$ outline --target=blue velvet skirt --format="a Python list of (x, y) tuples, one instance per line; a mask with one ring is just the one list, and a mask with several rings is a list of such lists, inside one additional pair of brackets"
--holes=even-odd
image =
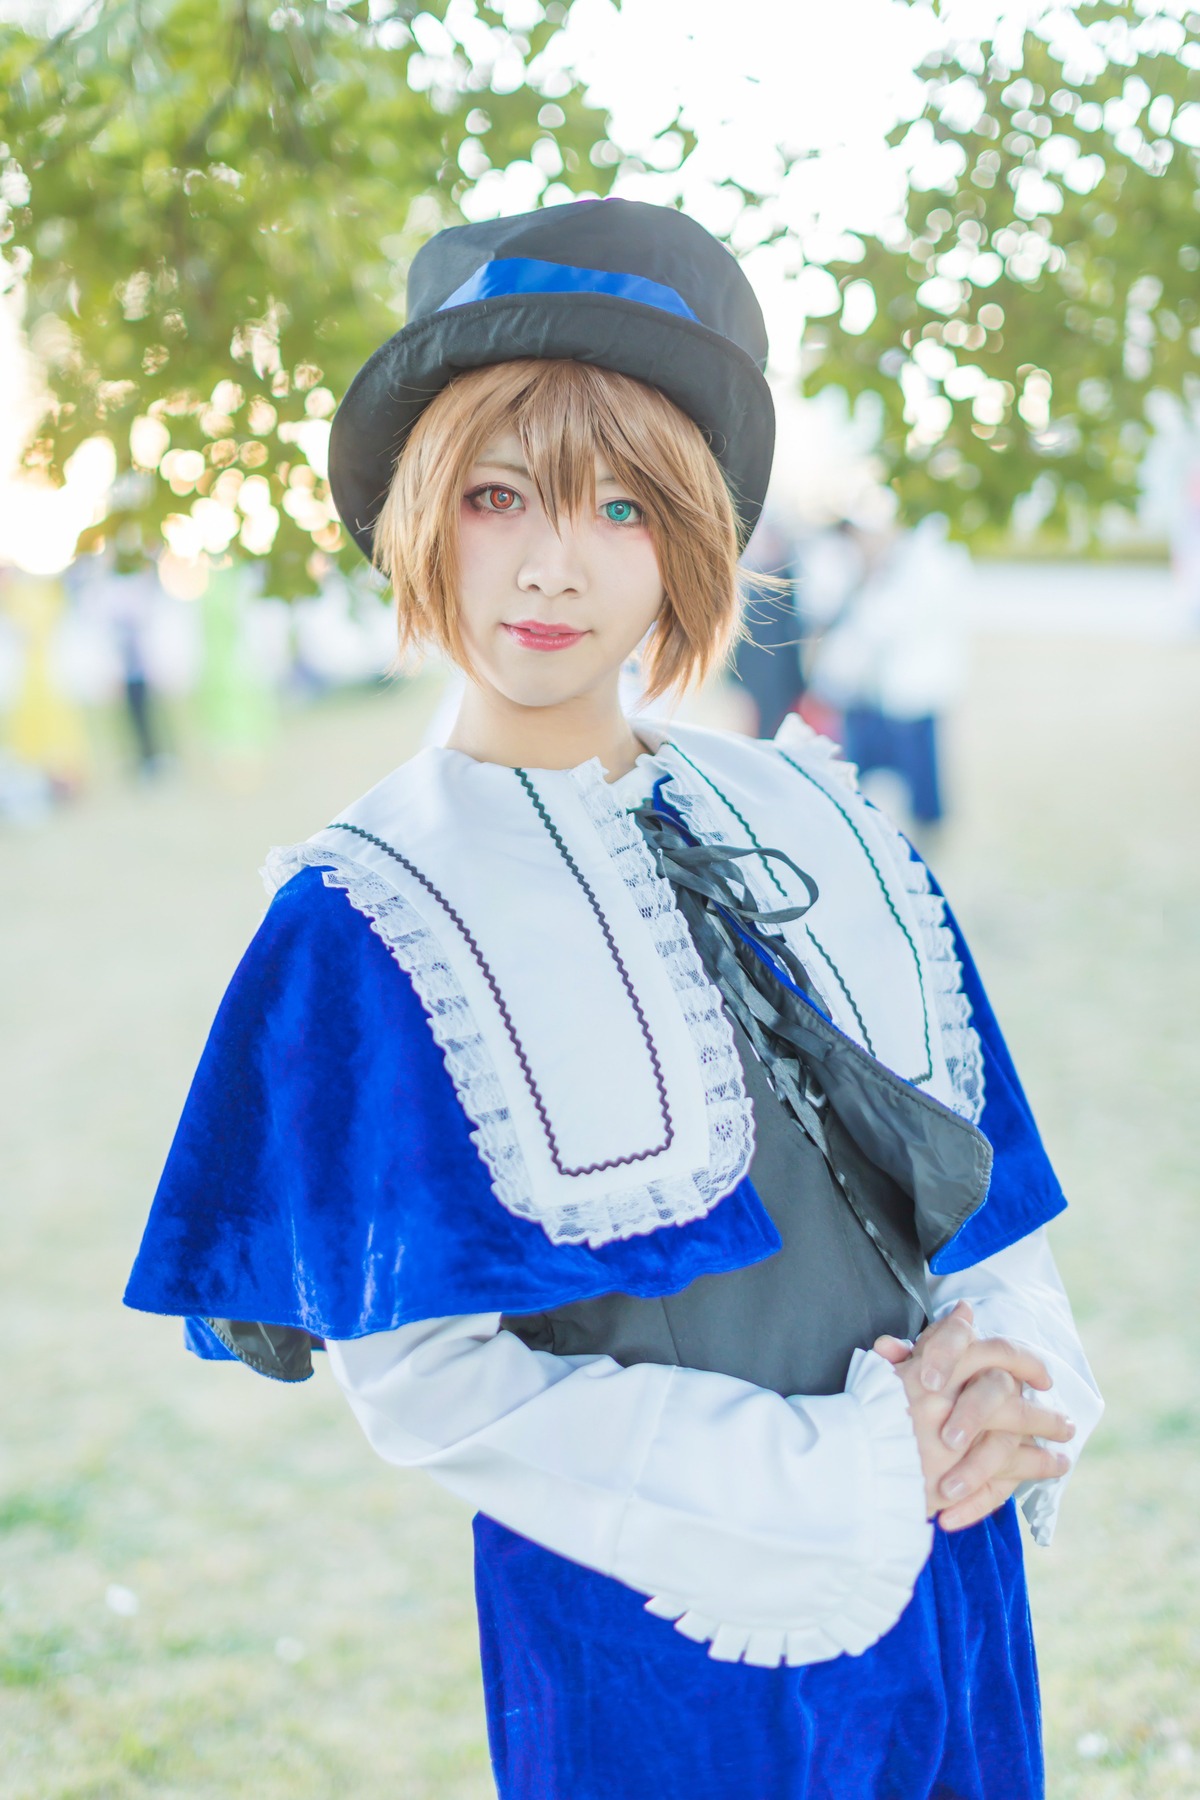
[(795, 1669), (766, 1670), (716, 1662), (667, 1623), (647, 1615), (636, 1592), (540, 1548), (481, 1515), (476, 1518), (476, 1580), (489, 1737), (500, 1800), (1042, 1800), (1044, 1789), (1038, 1685), (1017, 1515), (1012, 1504), (961, 1534), (935, 1533), (934, 1550), (905, 1611), (891, 1631), (865, 1654)]

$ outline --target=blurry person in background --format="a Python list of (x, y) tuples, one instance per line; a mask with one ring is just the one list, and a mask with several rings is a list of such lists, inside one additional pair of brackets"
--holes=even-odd
[(276, 729), (278, 709), (270, 658), (264, 657), (255, 630), (255, 617), (247, 572), (243, 567), (214, 565), (200, 602), (203, 637), (203, 659), (199, 688), (200, 718), (210, 755), (226, 777), (235, 783), (256, 778), (262, 757)]
[(862, 534), (863, 569), (860, 581), (848, 589), (840, 612), (834, 617), (813, 655), (810, 678), (814, 695), (841, 715), (840, 739), (848, 760), (857, 765), (869, 788), (875, 776), (876, 797), (892, 812), (899, 798), (901, 815), (925, 836), (944, 819), (944, 803), (939, 740), (941, 720), (961, 692), (965, 674), (965, 609), (971, 562), (965, 548), (949, 543), (944, 520), (934, 515), (912, 530)]
[(16, 631), (23, 657), (15, 698), (4, 724), (4, 742), (16, 764), (28, 769), (47, 782), (55, 798), (70, 798), (82, 788), (90, 767), (90, 751), (81, 711), (60, 680), (58, 648), (66, 607), (66, 593), (61, 575), (29, 575), (14, 569), (0, 573), (0, 605)]
[(134, 770), (140, 777), (153, 777), (164, 766), (164, 726), (151, 671), (154, 655), (153, 641), (159, 611), (167, 603), (154, 564), (123, 572), (109, 553), (99, 557), (82, 557), (71, 569), (68, 581), (92, 627), (102, 632), (109, 657), (116, 663), (113, 673), (120, 688)]
[(157, 705), (153, 696), (147, 670), (146, 641), (150, 614), (159, 596), (157, 576), (151, 568), (133, 574), (119, 576), (113, 584), (115, 605), (113, 623), (121, 664), (125, 711), (138, 773), (143, 776), (153, 776), (162, 765), (163, 750)]
[(805, 637), (817, 637), (827, 630), (841, 614), (865, 577), (870, 533), (863, 525), (844, 516), (827, 527), (811, 532), (797, 547), (798, 609), (802, 631)]
[(772, 738), (790, 711), (795, 711), (804, 689), (800, 655), (800, 623), (796, 606), (796, 573), (792, 540), (779, 519), (766, 512), (755, 530), (741, 559), (744, 601), (743, 635), (736, 647), (733, 665), (735, 679), (753, 704), (754, 718), (749, 724), (749, 736)]
[(822, 637), (843, 614), (865, 578), (869, 532), (857, 521), (844, 517), (831, 524), (810, 531), (797, 544), (795, 554), (797, 578), (796, 598), (805, 686), (797, 709), (806, 723), (823, 736), (840, 740), (842, 717), (809, 681), (815, 652)]

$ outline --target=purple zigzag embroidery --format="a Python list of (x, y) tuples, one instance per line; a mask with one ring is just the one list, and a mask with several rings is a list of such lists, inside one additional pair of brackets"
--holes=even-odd
[(592, 890), (566, 851), (522, 771), (517, 772), (585, 894), (597, 918), (635, 1012), (651, 1059), (665, 1131), (664, 1142), (650, 1149), (578, 1167), (569, 1167), (562, 1159), (557, 1138), (542, 1094), (496, 979), (468, 925), (448, 899), (418, 867), (386, 841), (352, 824), (336, 821), (330, 828), (355, 834), (392, 858), (437, 902), (460, 933), (493, 998), (541, 1124), (556, 1172), (566, 1177), (594, 1174), (659, 1155), (673, 1143), (674, 1133), (660, 1061), (643, 1012)]

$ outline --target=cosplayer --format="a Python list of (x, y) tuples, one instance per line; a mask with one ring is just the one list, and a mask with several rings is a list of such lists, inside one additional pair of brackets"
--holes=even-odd
[(493, 1764), (502, 1800), (1028, 1800), (1043, 1794), (1038, 1693), (1016, 1506), (1047, 1543), (1066, 1473), (1102, 1410), (1044, 1234), (1064, 1202), (972, 962), (932, 879), (826, 744), (792, 719), (772, 743), (623, 715), (617, 676), (638, 645), (650, 702), (717, 665), (737, 631), (736, 557), (763, 505), (774, 439), (761, 314), (739, 266), (702, 228), (671, 209), (594, 201), (442, 232), (414, 259), (408, 324), (363, 367), (334, 421), (329, 471), (341, 518), (394, 585), (402, 643), (441, 646), (466, 674), (464, 698), (447, 746), (423, 749), (307, 841), (270, 856), (271, 906), (224, 999), (190, 1093), (126, 1296), (133, 1307), (184, 1316), (190, 1348), (290, 1382), (307, 1377), (315, 1341), (380, 1456), (429, 1473), (473, 1505), (484, 1683)]

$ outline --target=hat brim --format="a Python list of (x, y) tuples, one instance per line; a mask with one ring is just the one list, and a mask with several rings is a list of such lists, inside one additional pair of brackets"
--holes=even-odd
[(522, 358), (576, 360), (631, 376), (660, 390), (700, 426), (724, 475), (735, 505), (743, 545), (761, 515), (774, 449), (774, 408), (768, 384), (755, 361), (729, 340), (704, 325), (637, 302), (602, 294), (521, 294), (494, 297), (429, 315), (404, 327), (369, 359), (354, 379), (334, 418), (329, 449), (329, 480), (338, 514), (367, 559), (372, 559), (374, 528), (403, 445), (420, 415), (441, 390), (463, 371)]

